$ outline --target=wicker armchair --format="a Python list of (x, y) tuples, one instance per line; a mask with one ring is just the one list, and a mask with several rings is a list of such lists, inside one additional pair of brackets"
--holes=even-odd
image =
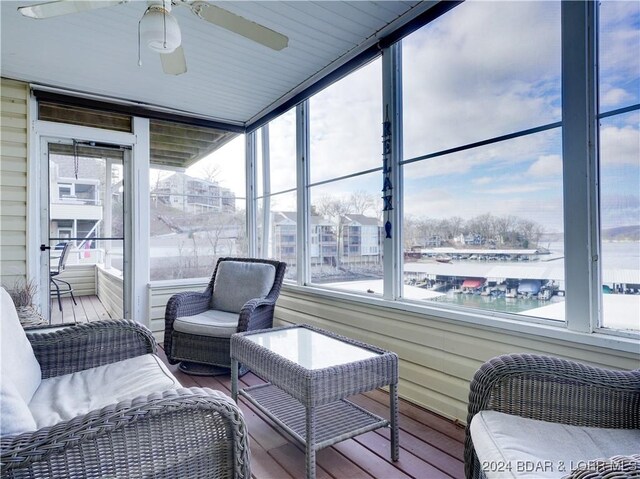
[[(220, 478), (250, 478), (247, 433), (242, 414), (230, 398), (217, 391), (197, 388), (177, 388), (152, 393), (116, 403), (37, 430), (3, 435), (0, 439), (0, 475), (4, 478), (101, 478), (105, 477)], [(27, 336), (42, 372), (43, 380), (125, 360), (156, 352), (156, 343), (150, 332), (135, 322), (111, 320), (60, 328), (28, 330)]]
[[(164, 349), (170, 364), (181, 363), (180, 369), (189, 374), (215, 374), (227, 372), (231, 368), (230, 353), (230, 338), (232, 333), (271, 328), (273, 324), (273, 318), (276, 301), (280, 293), (287, 263), (266, 259), (225, 257), (219, 259), (210, 282), (204, 292), (183, 292), (172, 296), (166, 306), (165, 321)], [(234, 273), (231, 265), (257, 270), (273, 269), (261, 294), (251, 293), (257, 288), (250, 288), (241, 282), (231, 292), (229, 286), (225, 284)], [(224, 301), (224, 295), (236, 295), (236, 306), (221, 306), (222, 312), (216, 305), (216, 301)], [(241, 366), (240, 374), (246, 373), (247, 369)], [(194, 329), (188, 327), (195, 323)]]
[[(640, 369), (631, 371), (615, 371), (598, 368), (558, 358), (525, 354), (513, 354), (493, 358), (481, 366), (471, 381), (465, 442), (465, 474), (468, 479), (485, 478), (474, 447), (471, 432), (471, 421), (479, 412), (490, 410), (531, 419), (577, 426), (619, 429), (640, 429)], [(614, 477), (640, 477), (640, 463), (637, 456), (629, 455), (598, 462), (589, 460), (587, 466), (574, 471), (566, 470), (567, 477), (583, 478)], [(622, 472), (625, 468), (636, 471), (637, 476)]]

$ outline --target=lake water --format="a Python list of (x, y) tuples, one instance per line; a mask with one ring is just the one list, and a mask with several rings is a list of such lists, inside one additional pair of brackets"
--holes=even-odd
[[(631, 269), (640, 270), (640, 242), (615, 242), (607, 241), (602, 243), (602, 256), (603, 268), (620, 269)], [(563, 243), (557, 242), (552, 242), (546, 244), (542, 243), (543, 246), (551, 251), (551, 257), (564, 257), (564, 247)]]
[[(514, 298), (496, 297), (467, 294), (455, 294), (450, 291), (445, 295), (434, 300), (437, 301), (471, 308), (484, 309), (514, 313), (531, 310), (557, 302), (564, 302), (564, 297), (554, 296), (549, 300), (541, 300), (530, 298)], [(633, 270), (637, 275), (640, 270), (640, 242), (602, 242), (602, 262), (604, 270)], [(550, 256), (542, 255), (541, 262), (549, 260), (563, 264), (564, 251), (563, 243), (553, 242), (542, 245), (551, 251)]]
[(557, 302), (563, 302), (565, 297), (554, 296), (549, 300), (545, 301), (531, 298), (516, 298), (496, 297), (467, 294), (455, 294), (448, 292), (445, 296), (437, 297), (435, 301), (462, 306), (470, 308), (483, 309), (513, 313), (519, 313)]

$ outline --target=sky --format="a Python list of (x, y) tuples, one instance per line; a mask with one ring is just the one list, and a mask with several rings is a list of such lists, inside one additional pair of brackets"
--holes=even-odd
[[(485, 139), (561, 121), (560, 2), (495, 2), (473, 1), (465, 2), (403, 40), (403, 88), (404, 160)], [(471, 217), (484, 214), (525, 216), (544, 225), (548, 232), (562, 231), (562, 161), (561, 130), (557, 128), (521, 138), (409, 164), (404, 167), (404, 212), (414, 218)], [(310, 100), (311, 161), (311, 183), (381, 166), (381, 59), (377, 59), (339, 82), (326, 88)], [(640, 103), (640, 1), (604, 1), (600, 11), (600, 108), (602, 113)], [(600, 143), (602, 155), (601, 183), (602, 227), (640, 224), (640, 113), (636, 111), (602, 120)], [(271, 193), (295, 187), (295, 111), (291, 111), (270, 123)], [(244, 193), (244, 139), (236, 139), (206, 160), (220, 168), (217, 180), (240, 195)], [(327, 194), (346, 198), (353, 190), (369, 192), (380, 203), (382, 176), (378, 173), (311, 188), (312, 203)], [(295, 210), (295, 194), (275, 196), (273, 209)], [(197, 177), (198, 165), (187, 171)]]

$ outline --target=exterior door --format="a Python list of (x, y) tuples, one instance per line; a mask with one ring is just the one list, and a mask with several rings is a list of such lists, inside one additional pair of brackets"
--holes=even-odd
[(129, 147), (74, 140), (43, 138), (42, 197), (46, 210), (41, 213), (43, 239), (41, 246), (41, 285), (48, 284), (48, 310), (51, 323), (89, 321), (99, 319), (130, 317), (127, 283), (130, 277), (127, 254), (127, 193), (126, 165), (132, 155)]

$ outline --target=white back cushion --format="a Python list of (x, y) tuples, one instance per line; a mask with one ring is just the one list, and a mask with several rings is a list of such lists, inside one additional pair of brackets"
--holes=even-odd
[(27, 404), (20, 395), (12, 382), (3, 380), (0, 390), (0, 435), (4, 435), (17, 434), (28, 431), (33, 431), (37, 429), (34, 418), (29, 409)]
[(39, 386), (42, 378), (40, 365), (36, 359), (30, 343), (20, 322), (14, 305), (10, 296), (4, 288), (0, 287), (0, 370), (1, 378), (0, 387), (4, 388), (6, 383), (11, 383), (23, 400), (28, 403)]
[(223, 261), (219, 264), (215, 279), (211, 307), (218, 310), (239, 313), (245, 303), (251, 299), (258, 298), (264, 298), (272, 288), (275, 276), (275, 268), (272, 264), (258, 263), (250, 263), (238, 261)]

